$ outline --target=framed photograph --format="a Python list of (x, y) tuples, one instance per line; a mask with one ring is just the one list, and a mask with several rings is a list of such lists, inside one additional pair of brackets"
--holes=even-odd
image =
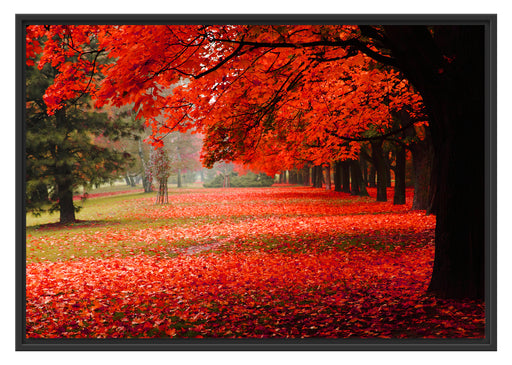
[(497, 16), (493, 14), (443, 15), (248, 15), (79, 15), (17, 14), (16, 19), (16, 158), (16, 232), (16, 347), (17, 351), (72, 350), (268, 351), (417, 350), (495, 351), (497, 347), (496, 194)]

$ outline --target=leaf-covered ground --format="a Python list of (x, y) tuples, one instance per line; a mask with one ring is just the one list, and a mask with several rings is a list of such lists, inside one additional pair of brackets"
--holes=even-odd
[[(251, 189), (208, 189), (174, 190), (170, 196), (171, 205), (155, 206), (153, 197), (141, 194), (92, 199), (87, 203), (83, 213), (87, 220), (73, 226), (45, 225), (27, 228), (27, 336), (33, 338), (230, 337), (431, 338), (483, 338), (485, 329), (484, 304), (476, 302), (440, 300), (425, 295), (433, 262), (435, 217), (410, 211), (411, 191), (406, 206), (394, 206), (390, 203), (376, 203), (373, 198), (359, 198), (318, 189), (294, 187)], [(88, 203), (97, 215), (101, 206), (102, 218), (94, 220), (87, 216)]]

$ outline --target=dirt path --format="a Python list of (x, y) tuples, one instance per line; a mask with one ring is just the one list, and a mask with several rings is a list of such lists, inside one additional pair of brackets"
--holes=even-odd
[(211, 243), (199, 245), (190, 246), (179, 250), (178, 252), (183, 254), (190, 255), (196, 254), (202, 252), (210, 250), (213, 250), (222, 246), (223, 242), (221, 241), (216, 241)]

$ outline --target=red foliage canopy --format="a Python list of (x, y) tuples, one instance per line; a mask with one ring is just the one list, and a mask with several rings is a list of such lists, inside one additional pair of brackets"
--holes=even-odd
[(392, 129), (397, 112), (406, 111), (414, 123), (424, 121), (421, 98), (398, 72), (378, 64), (366, 54), (376, 54), (375, 48), (363, 42), (358, 26), (326, 25), (160, 25), (92, 26), (88, 25), (44, 26), (27, 27), (27, 59), (29, 64), (40, 49), (35, 39), (44, 39), (39, 66), (49, 63), (60, 71), (54, 83), (47, 91), (45, 99), (52, 113), (64, 103), (89, 92), (99, 107), (108, 103), (117, 106), (133, 103), (139, 117), (144, 117), (153, 130), (152, 141), (157, 146), (161, 145), (161, 137), (174, 130), (184, 131), (190, 129), (204, 133), (206, 138), (202, 156), (205, 164), (209, 166), (220, 160), (239, 161), (267, 171), (275, 170), (274, 162), (279, 160), (281, 168), (306, 161), (320, 162), (356, 157), (359, 150), (358, 137), (382, 134)]

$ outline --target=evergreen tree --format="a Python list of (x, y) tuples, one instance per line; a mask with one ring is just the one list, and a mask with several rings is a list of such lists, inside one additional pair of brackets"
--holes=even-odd
[(60, 223), (70, 223), (76, 221), (75, 213), (80, 208), (73, 203), (73, 193), (80, 187), (86, 187), (112, 181), (120, 176), (123, 167), (132, 160), (130, 155), (105, 146), (100, 140), (116, 141), (122, 136), (128, 136), (137, 125), (130, 122), (91, 108), (84, 97), (80, 103), (68, 103), (53, 115), (48, 116), (43, 96), (45, 91), (55, 77), (55, 71), (50, 65), (46, 65), (40, 70), (34, 66), (26, 66), (26, 93), (27, 97), (26, 120), (26, 209), (36, 215), (46, 211), (52, 212), (60, 211)]

